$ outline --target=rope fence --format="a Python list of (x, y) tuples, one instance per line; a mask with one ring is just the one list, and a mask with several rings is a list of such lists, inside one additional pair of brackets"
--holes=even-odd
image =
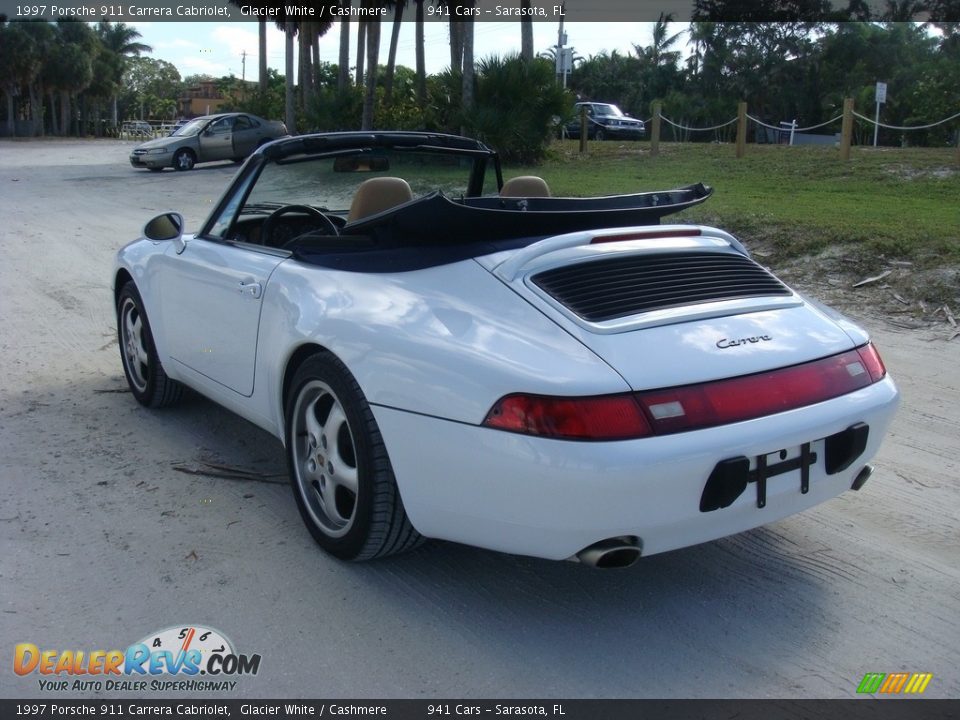
[[(778, 133), (789, 133), (789, 142), (792, 146), (798, 133), (806, 133), (833, 125), (840, 120), (839, 144), (841, 159), (849, 160), (853, 133), (854, 121), (859, 120), (880, 128), (900, 132), (928, 130), (960, 119), (960, 112), (938, 121), (927, 124), (910, 126), (899, 126), (882, 123), (854, 111), (853, 99), (846, 98), (842, 113), (826, 121), (814, 125), (798, 127), (795, 120), (788, 122), (784, 121), (778, 126), (771, 125), (747, 113), (747, 104), (743, 102), (739, 103), (737, 116), (727, 121), (705, 127), (697, 127), (673, 120), (662, 113), (661, 103), (654, 103), (653, 117), (644, 124), (652, 122), (651, 145), (651, 156), (657, 156), (659, 149), (661, 122), (684, 133), (701, 132), (715, 132), (736, 124), (736, 156), (741, 157), (745, 151), (748, 121), (753, 123), (758, 127)], [(960, 165), (960, 129), (958, 129), (956, 144), (957, 149), (956, 160)], [(826, 136), (830, 143), (838, 142), (833, 137)]]
[(862, 115), (856, 112), (852, 112), (854, 116), (859, 119), (886, 129), (901, 131), (905, 131), (929, 129), (949, 122), (960, 117), (960, 112), (954, 115), (939, 121), (925, 125), (913, 126), (895, 126), (881, 123), (870, 118)]

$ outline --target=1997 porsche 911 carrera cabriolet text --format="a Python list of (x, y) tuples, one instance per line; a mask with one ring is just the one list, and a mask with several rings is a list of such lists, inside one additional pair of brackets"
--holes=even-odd
[(591, 198), (553, 198), (544, 180), (529, 176), (503, 181), (497, 155), (478, 141), (438, 134), (373, 132), (314, 135), (278, 140), (253, 153), (197, 233), (186, 235), (179, 214), (166, 213), (146, 224), (145, 236), (119, 251), (114, 279), (121, 356), (130, 388), (139, 403), (153, 407), (170, 405), (187, 385), (282, 439), (299, 513), (318, 544), (338, 557), (360, 561), (410, 549), (431, 537), (504, 551), (605, 566), (626, 566), (640, 557), (741, 532), (814, 506), (863, 483), (898, 402), (897, 390), (866, 333), (848, 319), (793, 291), (753, 260), (738, 239), (717, 228), (662, 223), (663, 217), (708, 199), (711, 191), (702, 185), (629, 195)]

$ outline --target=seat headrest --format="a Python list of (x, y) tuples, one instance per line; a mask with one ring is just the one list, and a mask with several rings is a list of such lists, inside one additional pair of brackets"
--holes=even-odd
[(510, 179), (505, 182), (500, 192), (500, 197), (551, 197), (550, 189), (545, 181), (541, 178), (537, 176), (519, 176)]
[(362, 182), (356, 191), (352, 201), (347, 220), (351, 222), (379, 213), (413, 199), (413, 194), (409, 185), (405, 180), (395, 177), (375, 177)]

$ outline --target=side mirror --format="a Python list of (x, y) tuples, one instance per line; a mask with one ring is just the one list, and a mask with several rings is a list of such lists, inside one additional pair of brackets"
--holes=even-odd
[(184, 219), (179, 213), (169, 212), (155, 217), (146, 224), (143, 231), (146, 238), (153, 241), (173, 241), (179, 255), (186, 246), (182, 237), (183, 233)]

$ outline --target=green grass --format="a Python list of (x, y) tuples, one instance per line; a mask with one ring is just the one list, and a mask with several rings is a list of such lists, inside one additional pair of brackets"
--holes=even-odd
[(556, 196), (604, 195), (672, 188), (697, 182), (715, 187), (714, 196), (704, 204), (673, 217), (680, 221), (710, 224), (729, 230), (751, 244), (760, 244), (781, 258), (811, 255), (833, 246), (869, 259), (908, 259), (925, 268), (960, 262), (960, 169), (956, 149), (888, 148), (854, 148), (851, 160), (843, 163), (834, 147), (748, 146), (745, 158), (735, 159), (733, 145), (661, 143), (659, 157), (650, 158), (649, 143), (591, 142), (587, 154), (579, 155), (576, 140), (554, 143), (547, 161), (539, 167), (506, 167), (504, 177), (530, 173), (543, 176)]

